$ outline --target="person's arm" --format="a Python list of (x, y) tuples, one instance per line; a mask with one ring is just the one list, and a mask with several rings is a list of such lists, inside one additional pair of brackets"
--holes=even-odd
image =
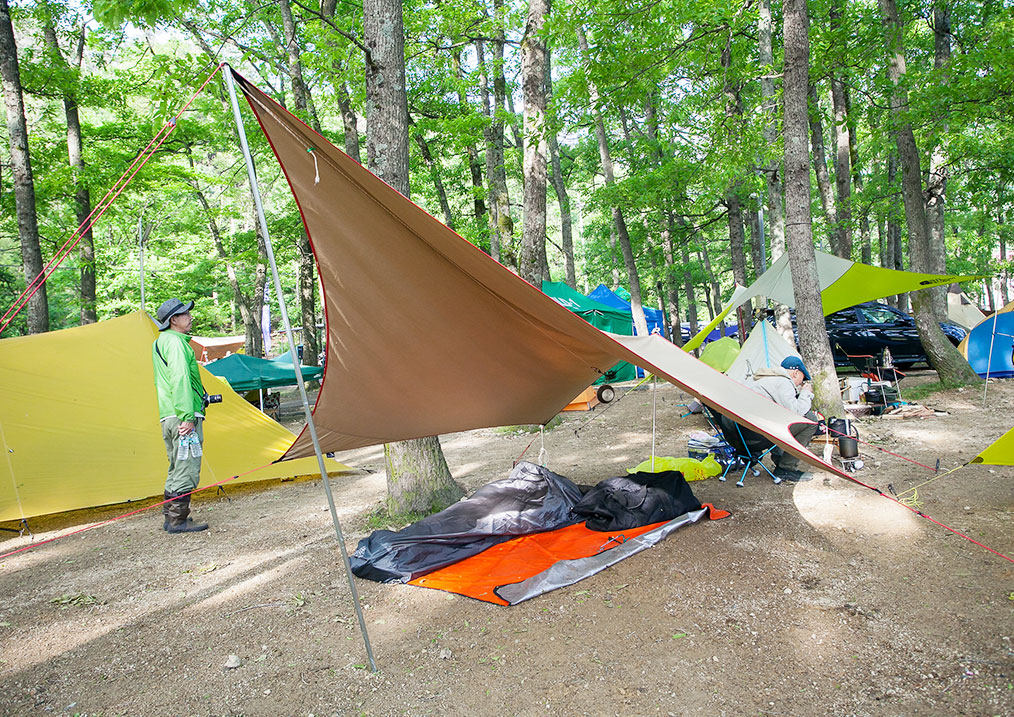
[[(188, 359), (182, 342), (175, 340), (159, 342), (159, 347), (168, 369), (169, 386), (176, 415), (182, 423), (190, 424), (189, 427), (191, 431), (194, 423), (194, 415), (192, 389), (190, 383)], [(189, 430), (180, 433), (184, 436)]]
[(809, 411), (812, 403), (812, 392), (806, 391), (802, 391), (797, 397), (794, 385), (790, 379), (786, 378), (784, 380), (772, 381), (771, 383), (776, 385), (771, 387), (775, 394), (773, 397), (776, 403), (802, 416)]

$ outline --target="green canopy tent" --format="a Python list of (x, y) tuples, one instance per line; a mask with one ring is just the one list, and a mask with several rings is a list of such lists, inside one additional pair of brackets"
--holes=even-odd
[[(542, 281), (542, 292), (572, 312), (580, 316), (593, 326), (605, 332), (622, 335), (632, 335), (632, 319), (630, 311), (624, 311), (596, 301), (578, 292), (562, 282)], [(636, 379), (636, 367), (626, 362), (619, 362), (594, 383), (632, 380)]]
[[(284, 356), (284, 360), (271, 360), (254, 357), (243, 354), (234, 354), (207, 364), (206, 369), (211, 373), (228, 381), (233, 390), (240, 392), (265, 389), (273, 387), (292, 386), (296, 384), (296, 378), (289, 355)], [(304, 381), (319, 379), (324, 370), (319, 367), (300, 366)]]

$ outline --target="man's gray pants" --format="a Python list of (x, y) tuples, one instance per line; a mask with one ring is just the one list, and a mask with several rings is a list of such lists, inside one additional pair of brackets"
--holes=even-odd
[[(199, 482), (202, 456), (193, 457), (188, 454), (187, 458), (183, 460), (176, 459), (181, 438), (178, 432), (181, 421), (175, 416), (161, 420), (163, 438), (166, 447), (169, 466), (165, 487), (165, 493), (180, 494), (189, 493), (197, 488)], [(195, 420), (195, 430), (203, 448), (203, 419), (198, 416)]]

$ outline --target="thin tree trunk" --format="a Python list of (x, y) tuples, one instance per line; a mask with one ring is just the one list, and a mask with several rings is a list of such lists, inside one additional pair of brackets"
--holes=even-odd
[(841, 396), (823, 315), (812, 235), (810, 204), (809, 154), (807, 150), (809, 41), (806, 0), (785, 0), (783, 26), (785, 49), (784, 89), (785, 198), (787, 241), (801, 353), (812, 377), (814, 392), (814, 408), (826, 416), (844, 415)]
[[(473, 212), (477, 225), (481, 227), (486, 215), (486, 206), (483, 197), (484, 190), (482, 172), (480, 167), (478, 150), (473, 142), (467, 142), (466, 149), (473, 191)], [(467, 116), (471, 111), (468, 105), (467, 95), (465, 89), (464, 76), (460, 61), (460, 52), (456, 52), (451, 55), (454, 71), (458, 81), (458, 106), (463, 116)], [(487, 227), (490, 219), (486, 219)]]
[[(890, 99), (891, 115), (902, 172), (902, 191), (908, 232), (910, 262), (913, 272), (932, 272), (933, 262), (922, 191), (920, 160), (911, 125), (907, 117), (908, 109), (907, 93), (901, 84), (906, 71), (902, 38), (902, 30), (894, 0), (878, 0), (884, 26), (888, 59), (888, 73), (893, 89)], [(917, 330), (930, 364), (936, 371), (943, 385), (949, 387), (981, 381), (967, 362), (942, 332), (931, 296), (924, 290), (910, 294)]]
[[(761, 81), (762, 109), (766, 119), (763, 130), (764, 143), (773, 153), (772, 159), (764, 168), (768, 220), (767, 225), (771, 250), (771, 263), (777, 261), (785, 251), (785, 231), (783, 209), (783, 193), (781, 164), (774, 152), (779, 138), (778, 125), (777, 97), (773, 78), (779, 74), (774, 66), (772, 42), (773, 26), (771, 14), (770, 0), (760, 0), (758, 26), (759, 60), (762, 70)], [(787, 342), (794, 342), (789, 306), (776, 302), (774, 307), (776, 329)]]
[[(850, 165), (855, 196), (862, 200), (863, 190), (863, 180), (859, 160), (858, 142), (856, 129), (852, 114), (850, 94), (846, 85), (844, 92), (846, 113), (849, 123), (849, 143)], [(865, 264), (872, 264), (872, 243), (870, 217), (870, 202), (862, 202), (859, 207), (860, 221), (861, 251), (861, 261)], [(881, 240), (882, 245), (882, 237), (877, 238)]]
[[(929, 238), (927, 265), (932, 273), (946, 273), (945, 222), (945, 211), (948, 170), (944, 144), (939, 138), (945, 137), (949, 131), (945, 113), (934, 133), (937, 139), (930, 158), (929, 173), (925, 196)], [(950, 9), (946, 0), (933, 0), (933, 23), (935, 42), (935, 57), (934, 66), (940, 77), (940, 85), (946, 87), (949, 83), (949, 71), (951, 60), (950, 33)], [(947, 319), (947, 287), (941, 286), (924, 290), (929, 296), (931, 305), (939, 320)]]
[(821, 111), (815, 85), (811, 85), (807, 88), (810, 105), (808, 115), (814, 168), (821, 204), (832, 253), (838, 254), (838, 240), (835, 230), (835, 207), (831, 190), (826, 158)]
[(360, 144), (358, 126), (358, 119), (353, 108), (347, 85), (341, 77), (341, 67), (336, 65), (334, 69), (334, 79), (332, 83), (342, 119), (344, 134), (344, 143), (345, 153), (357, 162), (361, 164)]
[(542, 33), (549, 7), (549, 0), (530, 0), (521, 49), (524, 133), (523, 233), (520, 272), (520, 276), (539, 288), (547, 267), (546, 252), (546, 199), (547, 181), (546, 108), (547, 104), (546, 87), (547, 51)]
[[(853, 243), (852, 226), (851, 183), (851, 135), (845, 94), (847, 81), (845, 75), (844, 59), (840, 53), (835, 53), (830, 85), (831, 87), (834, 137), (836, 150), (834, 164), (837, 201), (836, 206), (836, 220), (834, 230), (837, 236), (837, 255), (843, 258), (851, 260)], [(840, 30), (842, 12), (845, 7), (831, 4), (829, 15), (832, 32)]]
[[(193, 180), (192, 185), (195, 195), (205, 214), (207, 224), (220, 259), (225, 263), (227, 275), (233, 294), (233, 304), (239, 311), (244, 327), (246, 342), (251, 355), (258, 355), (256, 347), (251, 344), (251, 339), (260, 333), (258, 325), (250, 309), (250, 302), (241, 290), (236, 271), (222, 239), (220, 230), (209, 202), (197, 182)], [(188, 149), (188, 160), (193, 169), (193, 162)]]
[[(627, 271), (627, 278), (630, 283), (631, 309), (635, 328), (638, 335), (647, 335), (647, 326), (643, 308), (640, 282), (627, 227), (621, 208), (615, 203), (612, 208), (612, 213), (618, 241)], [(595, 123), (595, 132), (598, 144), (601, 163), (607, 187), (614, 186), (613, 166), (599, 104), (598, 90), (594, 82), (589, 77), (588, 87)], [(583, 61), (586, 66), (590, 65), (588, 43), (583, 29), (578, 26), (577, 31), (579, 46)]]
[[(502, 116), (504, 84), (495, 79), (490, 84), (490, 77), (495, 75), (488, 71), (484, 56), (484, 44), (479, 40), (476, 44), (478, 62), (483, 74), (483, 110), (488, 120), (484, 133), (486, 148), (485, 158), (487, 181), (489, 185), (489, 208), (490, 256), (506, 266), (516, 268), (517, 264), (513, 252), (513, 222), (511, 217), (504, 156), (504, 128)], [(503, 56), (502, 38), (494, 42), (496, 62), (502, 62)], [(489, 88), (492, 84), (493, 89), (491, 106)]]
[[(63, 79), (63, 100), (67, 129), (68, 156), (75, 187), (75, 207), (78, 226), (86, 224), (92, 212), (89, 189), (84, 181), (83, 145), (76, 93), (71, 87), (75, 80), (71, 72), (72, 68), (80, 69), (83, 56), (86, 28), (82, 26), (74, 53), (70, 61), (65, 59), (60, 48), (55, 28), (51, 23), (44, 26), (44, 38), (53, 56), (54, 63), (66, 73)], [(80, 318), (81, 324), (97, 323), (97, 309), (95, 267), (95, 253), (92, 229), (88, 227), (81, 234), (78, 246), (80, 254)]]
[[(561, 222), (561, 238), (565, 267), (565, 283), (573, 289), (577, 288), (573, 240), (573, 227), (570, 198), (567, 191), (562, 171), (559, 147), (555, 128), (550, 127), (547, 132), (547, 136), (551, 171), (550, 179), (558, 200)], [(547, 103), (552, 103), (551, 51), (547, 47), (546, 56), (546, 74), (545, 79)]]
[(444, 220), (445, 225), (454, 230), (455, 226), (446, 191), (441, 176), (442, 172), (440, 166), (434, 159), (428, 143), (424, 136), (424, 132), (412, 123), (414, 128), (413, 135), (424, 163), (428, 169), (437, 194)]
[[(308, 236), (304, 229), (297, 233), (297, 247), (299, 254), (299, 264), (298, 277), (301, 314), (303, 353), (302, 362), (306, 365), (315, 366), (319, 364), (318, 356), (320, 352), (317, 340), (316, 327), (316, 293), (315, 260)], [(278, 5), (281, 13), (290, 82), (295, 106), (309, 121), (312, 128), (319, 133), (323, 132), (316, 117), (310, 110), (310, 94), (303, 77), (299, 43), (293, 19), (289, 0), (278, 0)]]
[[(10, 163), (13, 177), (15, 205), (23, 268), (27, 286), (43, 273), (43, 265), (36, 211), (36, 202), (20, 73), (16, 44), (7, 0), (0, 0), (0, 81), (2, 81), (11, 154)], [(27, 302), (27, 328), (30, 335), (49, 331), (47, 287), (44, 282)]]
[(721, 312), (722, 306), (721, 292), (718, 280), (713, 271), (706, 243), (702, 241), (700, 252), (700, 258), (704, 267), (706, 276), (711, 288), (708, 306), (710, 317), (709, 321)]
[[(364, 0), (364, 38), (367, 49), (366, 66), (366, 104), (368, 169), (405, 196), (409, 196), (408, 114), (405, 76), (404, 31), (401, 0)], [(384, 445), (390, 511), (394, 514), (440, 510), (460, 498), (465, 493), (452, 479), (437, 436)]]

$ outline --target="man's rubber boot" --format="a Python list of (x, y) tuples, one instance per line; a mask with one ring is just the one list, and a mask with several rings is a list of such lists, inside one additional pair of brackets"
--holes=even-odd
[(189, 519), (190, 507), (190, 495), (188, 494), (177, 498), (170, 502), (168, 533), (172, 534), (177, 533), (184, 533), (199, 532), (207, 529), (209, 525), (195, 523)]
[(164, 519), (162, 530), (168, 531), (170, 520), (169, 515), (170, 501), (175, 497), (175, 493), (164, 492), (164, 499), (165, 501), (162, 505), (162, 512)]

